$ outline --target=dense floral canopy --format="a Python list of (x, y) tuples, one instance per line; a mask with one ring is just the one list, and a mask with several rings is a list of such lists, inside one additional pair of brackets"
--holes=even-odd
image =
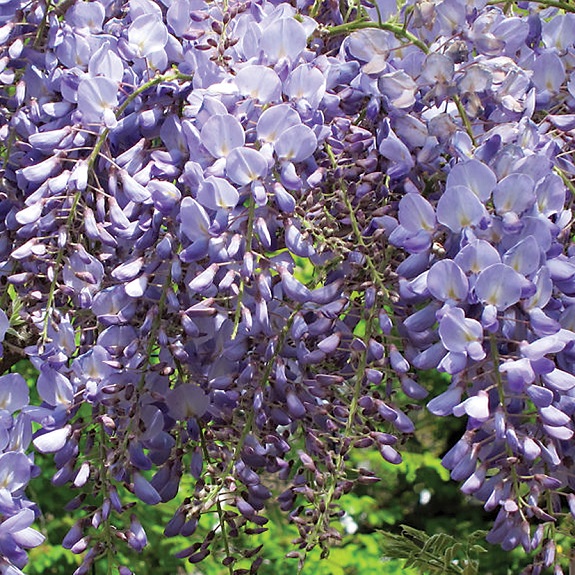
[[(487, 540), (509, 549), (542, 550), (531, 572), (553, 565), (552, 524), (575, 507), (575, 298), (575, 263), (571, 233), (574, 166), (571, 155), (575, 125), (575, 15), (569, 5), (553, 1), (506, 3), (458, 0), (352, 2), (163, 0), (33, 2), (10, 0), (0, 2), (0, 282), (0, 338), (3, 343), (0, 388), (0, 573), (15, 575), (27, 564), (26, 549), (41, 544), (42, 536), (32, 528), (37, 508), (25, 488), (40, 472), (33, 451), (55, 454), (54, 486), (72, 485), (77, 493), (69, 508), (86, 508), (62, 544), (85, 558), (75, 575), (86, 573), (101, 556), (112, 560), (118, 544), (142, 550), (147, 537), (127, 493), (152, 506), (175, 498), (183, 474), (194, 477), (195, 486), (166, 528), (166, 535), (193, 534), (202, 515), (213, 512), (219, 517), (210, 535), (179, 553), (194, 563), (216, 553), (215, 532), (224, 532), (223, 563), (234, 573), (234, 536), (265, 529), (267, 505), (274, 500), (301, 532), (292, 554), (303, 562), (306, 552), (339, 536), (331, 521), (341, 513), (336, 501), (356, 483), (377, 481), (372, 471), (348, 465), (350, 449), (377, 448), (388, 462), (400, 462), (402, 438), (415, 430), (408, 410), (426, 405), (433, 415), (466, 417), (467, 431), (442, 461), (465, 492), (499, 513)], [(448, 374), (450, 385), (435, 398), (418, 382), (418, 372), (432, 369)], [(33, 392), (12, 366), (23, 356), (39, 371)], [(257, 549), (246, 551), (256, 572), (262, 555)]]

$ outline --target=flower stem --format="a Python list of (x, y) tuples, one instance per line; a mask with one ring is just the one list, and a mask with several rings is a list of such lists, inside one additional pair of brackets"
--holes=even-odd
[(387, 22), (376, 22), (361, 20), (326, 28), (329, 36), (335, 36), (343, 34), (348, 34), (354, 31), (364, 29), (380, 29), (389, 31), (397, 37), (408, 41), (422, 50), (426, 54), (430, 53), (427, 45), (402, 27), (396, 24)]

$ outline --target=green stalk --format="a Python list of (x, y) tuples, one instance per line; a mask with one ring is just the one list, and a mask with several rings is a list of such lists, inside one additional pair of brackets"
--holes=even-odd
[[(175, 80), (179, 80), (188, 81), (192, 80), (193, 76), (182, 74), (176, 71), (176, 72), (160, 75), (157, 76), (135, 89), (118, 108), (115, 114), (117, 119), (119, 119), (128, 106), (141, 94), (148, 89), (165, 81), (167, 82)], [(110, 131), (110, 128), (104, 128), (99, 137), (88, 159), (88, 166), (91, 170)]]
[(401, 26), (392, 23), (376, 22), (361, 20), (326, 28), (329, 36), (335, 36), (343, 34), (348, 34), (354, 31), (364, 29), (380, 29), (392, 32), (396, 37), (404, 39), (421, 49), (425, 54), (429, 54), (429, 49), (425, 43), (420, 40)]
[(569, 190), (574, 197), (575, 195), (575, 186), (571, 181), (566, 175), (564, 171), (559, 168), (558, 166), (554, 166), (553, 170), (560, 176), (566, 186)]
[[(543, 6), (559, 8), (564, 10), (567, 12), (575, 13), (575, 5), (569, 2), (565, 2), (560, 0), (530, 0), (535, 3), (543, 5)], [(488, 5), (497, 6), (501, 5), (501, 2), (497, 0), (492, 0), (488, 2)]]
[(456, 105), (458, 112), (466, 130), (466, 131), (470, 138), (474, 146), (476, 144), (473, 132), (471, 123), (463, 105), (458, 95), (454, 95), (453, 100)]
[(383, 278), (380, 274), (380, 271), (369, 254), (370, 250), (365, 242), (357, 221), (353, 207), (346, 193), (344, 193), (343, 198), (349, 213), (351, 226), (357, 243), (363, 249), (361, 254), (365, 257), (367, 266), (372, 273), (372, 277), (379, 290), (383, 295), (388, 304), (390, 299), (389, 291), (385, 285)]

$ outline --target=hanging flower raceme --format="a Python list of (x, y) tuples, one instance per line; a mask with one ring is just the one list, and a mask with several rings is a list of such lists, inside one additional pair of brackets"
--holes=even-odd
[[(299, 530), (293, 554), (303, 560), (309, 550), (339, 536), (333, 525), (340, 499), (355, 483), (376, 483), (372, 470), (351, 468), (350, 450), (375, 448), (388, 463), (402, 462), (400, 437), (417, 433), (409, 410), (429, 395), (418, 370), (437, 369), (450, 381), (426, 401), (431, 415), (464, 417), (468, 429), (442, 461), (462, 490), (499, 513), (488, 538), (508, 549), (538, 550), (534, 570), (557, 563), (551, 546), (536, 535), (572, 509), (575, 309), (575, 263), (570, 240), (574, 95), (570, 49), (572, 15), (467, 2), (347, 4), (228, 3), (136, 0), (109, 4), (98, 0), (54, 6), (7, 2), (0, 11), (0, 151), (3, 177), (0, 198), (0, 302), (0, 571), (18, 574), (43, 537), (31, 527), (38, 513), (25, 491), (38, 472), (32, 451), (54, 458), (53, 486), (72, 486), (78, 495), (69, 504), (79, 517), (63, 541), (64, 548), (83, 557), (75, 575), (87, 573), (104, 554), (123, 573), (121, 544), (142, 552), (150, 534), (138, 510), (178, 499), (165, 535), (203, 536), (177, 555), (194, 563), (219, 553), (219, 540), (226, 540), (222, 561), (229, 569), (240, 556), (239, 537), (265, 530), (267, 506), (277, 504)], [(17, 358), (27, 358), (38, 372), (30, 385), (13, 370)], [(260, 548), (243, 552), (255, 573), (264, 559)], [(207, 532), (202, 516), (217, 517)], [(182, 478), (191, 491), (178, 497)]]

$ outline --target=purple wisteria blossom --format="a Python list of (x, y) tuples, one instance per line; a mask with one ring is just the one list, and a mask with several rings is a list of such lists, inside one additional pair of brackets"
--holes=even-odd
[[(467, 428), (441, 461), (464, 492), (498, 514), (487, 539), (509, 550), (521, 546), (534, 557), (530, 573), (562, 569), (551, 533), (574, 510), (575, 252), (572, 243), (573, 140), (575, 124), (574, 17), (567, 2), (502, 4), (484, 1), (378, 2), (154, 1), (28, 3), (12, 0), (0, 4), (0, 213), (0, 437), (0, 573), (21, 574), (29, 550), (44, 539), (32, 526), (39, 512), (26, 490), (41, 471), (36, 461), (54, 457), (53, 488), (72, 487), (77, 518), (62, 546), (81, 558), (74, 575), (88, 574), (104, 556), (123, 575), (121, 545), (140, 553), (149, 541), (140, 508), (179, 499), (165, 536), (204, 534), (177, 554), (195, 564), (214, 555), (232, 572), (238, 558), (251, 559), (250, 574), (264, 562), (262, 550), (239, 550), (240, 542), (265, 529), (267, 506), (274, 503), (299, 530), (291, 555), (303, 562), (308, 551), (337, 539), (338, 500), (354, 486), (378, 481), (371, 470), (354, 466), (351, 450), (373, 448), (389, 463), (400, 464), (405, 437), (418, 432), (410, 414), (425, 403), (432, 416), (461, 418)], [(428, 390), (420, 370), (440, 370), (448, 383)], [(14, 370), (23, 358), (36, 369), (29, 383)], [(178, 499), (182, 478), (190, 493)]]

